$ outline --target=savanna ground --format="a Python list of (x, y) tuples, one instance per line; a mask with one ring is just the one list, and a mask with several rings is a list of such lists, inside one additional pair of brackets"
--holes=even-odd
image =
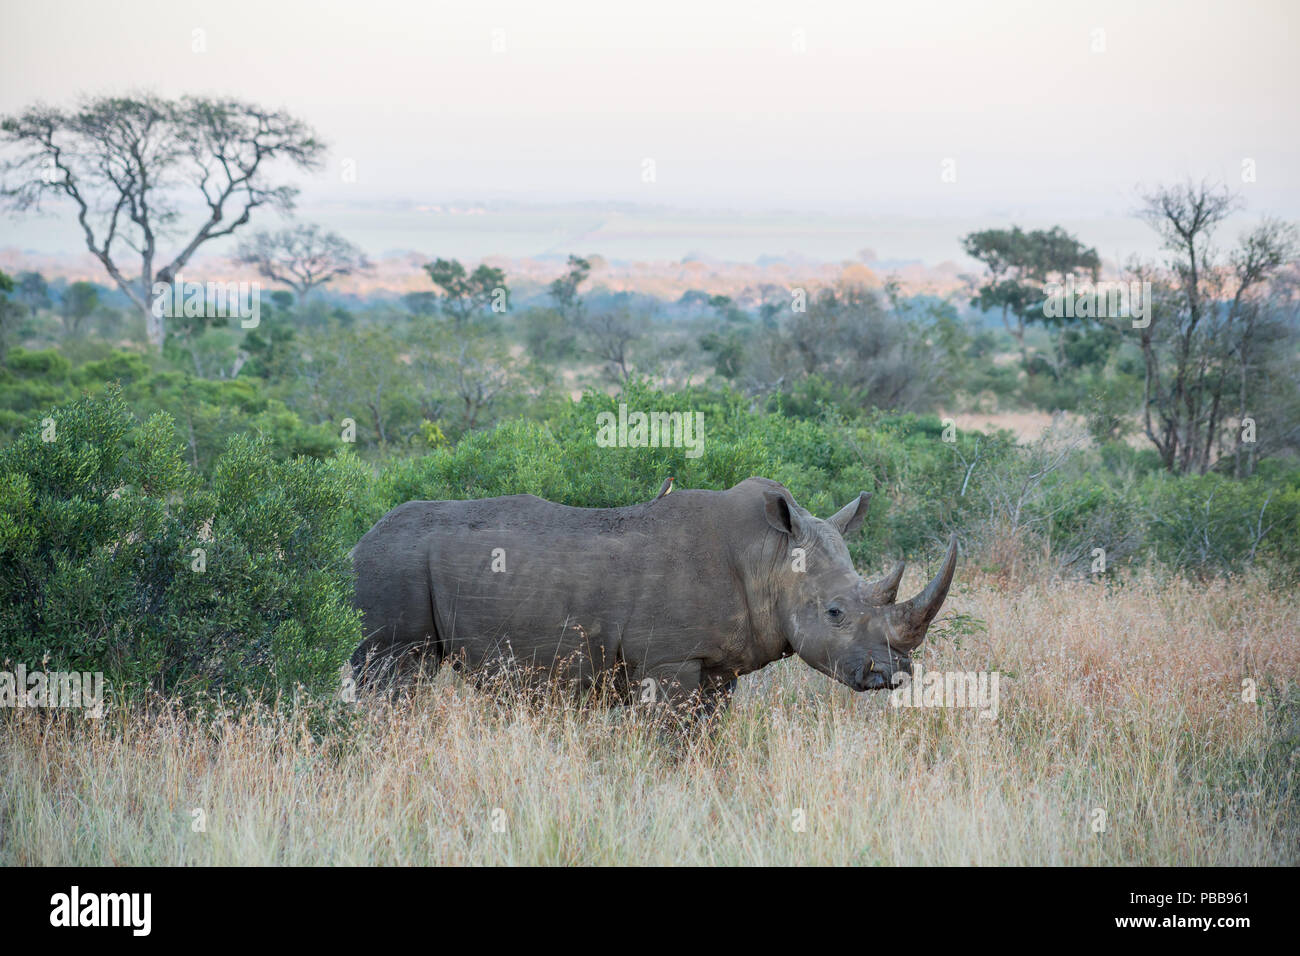
[[(1201, 584), (1139, 573), (1123, 584), (1074, 580), (1014, 588), (966, 571), (917, 659), (927, 669), (1001, 672), (998, 719), (981, 719), (970, 710), (893, 708), (886, 694), (855, 695), (792, 659), (745, 678), (731, 709), (710, 733), (667, 734), (633, 710), (584, 709), (487, 694), (447, 671), (397, 705), (369, 704), (327, 721), (319, 709), (238, 709), (229, 716), (200, 718), (159, 710), (118, 710), (97, 722), (64, 713), (11, 712), (0, 737), (0, 864), (875, 864), (1294, 865), (1299, 861), (1300, 611), (1292, 597), (1253, 575)], [(1243, 677), (1258, 686), (1254, 702), (1243, 700)]]

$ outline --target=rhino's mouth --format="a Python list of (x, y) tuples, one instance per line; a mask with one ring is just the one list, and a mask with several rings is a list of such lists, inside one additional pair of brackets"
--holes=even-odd
[(910, 661), (902, 660), (898, 661), (892, 670), (884, 668), (869, 658), (858, 669), (851, 680), (843, 681), (856, 691), (877, 690), (891, 690), (905, 672), (910, 674)]
[(888, 663), (882, 663), (869, 655), (856, 665), (850, 662), (830, 662), (804, 659), (814, 669), (857, 692), (872, 690), (892, 690), (905, 675), (910, 675), (912, 667), (910, 657), (890, 649)]
[(859, 675), (854, 685), (854, 689), (859, 691), (887, 689), (889, 683), (883, 673), (879, 671), (872, 671), (865, 674)]

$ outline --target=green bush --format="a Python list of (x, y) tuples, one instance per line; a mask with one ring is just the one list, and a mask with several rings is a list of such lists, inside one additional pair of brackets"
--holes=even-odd
[(1207, 574), (1236, 572), (1258, 559), (1267, 559), (1294, 578), (1300, 565), (1300, 471), (1290, 470), (1237, 481), (1215, 473), (1201, 476), (1172, 476), (1162, 473), (1151, 476), (1138, 491), (1150, 514), (1147, 533), (1154, 556), (1167, 565)]
[(131, 413), (118, 389), (50, 411), (0, 452), (0, 655), (31, 668), (104, 672), (109, 695), (133, 696), (147, 688), (189, 696), (205, 691), (269, 698), (299, 684), (318, 692), (337, 685), (337, 670), (361, 638), (350, 600), (349, 540), (343, 518), (364, 489), (368, 472), (349, 455), (325, 461), (275, 459), (266, 440), (237, 435), (219, 458), (209, 487), (191, 467), (172, 421), (160, 412), (141, 424)]
[(51, 349), (31, 351), (15, 347), (0, 362), (0, 444), (17, 436), (39, 410), (71, 402), (83, 394), (100, 395), (111, 385), (121, 386), (121, 396), (136, 415), (144, 419), (159, 411), (167, 412), (175, 424), (175, 433), (186, 446), (188, 459), (206, 475), (232, 435), (253, 432), (266, 437), (275, 456), (288, 459), (301, 454), (324, 459), (340, 449), (338, 433), (332, 426), (305, 424), (296, 412), (274, 397), (265, 382), (255, 377), (209, 380), (171, 369), (155, 367), (145, 356), (121, 350), (87, 349), (104, 353), (75, 366), (59, 351)]

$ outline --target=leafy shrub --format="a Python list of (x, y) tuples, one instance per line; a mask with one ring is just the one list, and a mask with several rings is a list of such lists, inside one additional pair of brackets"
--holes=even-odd
[(1276, 476), (1261, 474), (1245, 480), (1233, 480), (1221, 475), (1171, 476), (1161, 472), (1148, 479), (1140, 490), (1140, 498), (1149, 505), (1148, 537), (1155, 556), (1165, 564), (1206, 574), (1236, 572), (1258, 559), (1267, 557), (1294, 576), (1300, 564), (1300, 472), (1293, 471)]
[(146, 688), (185, 695), (208, 690), (267, 697), (300, 684), (318, 692), (337, 684), (337, 669), (360, 640), (358, 620), (350, 604), (349, 544), (341, 518), (363, 490), (367, 473), (353, 458), (276, 460), (264, 439), (236, 436), (218, 460), (210, 487), (191, 469), (171, 419), (161, 412), (140, 424), (116, 388), (49, 412), (0, 454), (0, 658), (56, 670), (103, 671), (110, 694), (132, 695)]
[(0, 443), (16, 437), (39, 410), (71, 402), (83, 394), (101, 395), (110, 385), (120, 386), (122, 398), (136, 415), (144, 419), (159, 411), (167, 412), (174, 422), (176, 435), (184, 442), (189, 460), (207, 474), (232, 435), (252, 431), (267, 437), (276, 456), (287, 458), (303, 454), (323, 459), (339, 449), (338, 432), (331, 426), (305, 424), (297, 413), (270, 395), (265, 383), (253, 377), (209, 381), (180, 371), (155, 369), (143, 355), (114, 349), (74, 367), (61, 352), (53, 349), (31, 351), (15, 347), (0, 362)]

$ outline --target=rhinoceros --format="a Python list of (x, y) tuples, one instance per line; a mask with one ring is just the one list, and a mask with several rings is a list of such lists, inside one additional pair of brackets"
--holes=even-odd
[(811, 515), (776, 481), (754, 476), (725, 491), (680, 490), (643, 504), (617, 508), (577, 509), (526, 494), (479, 500), (406, 502), (379, 519), (354, 548), (355, 596), (366, 634), (351, 661), (362, 686), (449, 660), (476, 670), (517, 664), (583, 691), (608, 679), (621, 695), (646, 691), (679, 706), (695, 699), (710, 707), (734, 687), (735, 678), (794, 654), (819, 671), (859, 691), (892, 687), (899, 672), (910, 672), (910, 653), (922, 642), (950, 587), (958, 554), (954, 535), (938, 574), (915, 599), (895, 603), (903, 564), (872, 583), (856, 574), (845, 541), (863, 522), (871, 495), (864, 492), (826, 521)]

